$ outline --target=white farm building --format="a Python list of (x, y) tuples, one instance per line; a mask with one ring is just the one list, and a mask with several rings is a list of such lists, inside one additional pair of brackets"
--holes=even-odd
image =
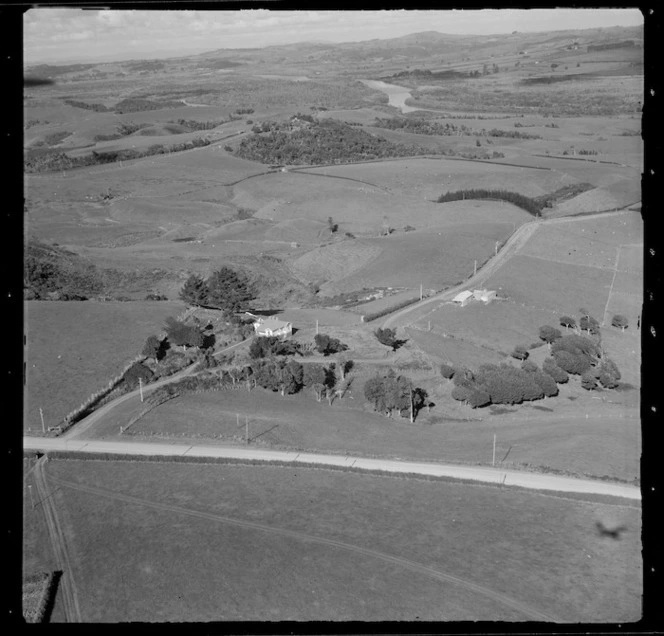
[(284, 321), (282, 321), (272, 317), (265, 318), (259, 317), (253, 325), (257, 336), (280, 336), (284, 337), (292, 334), (292, 323)]
[(487, 304), (492, 300), (496, 298), (496, 291), (483, 289), (485, 290), (473, 290), (473, 300), (481, 301)]
[(473, 298), (473, 293), (467, 290), (461, 292), (454, 297), (452, 302), (461, 306), (462, 307), (466, 306)]

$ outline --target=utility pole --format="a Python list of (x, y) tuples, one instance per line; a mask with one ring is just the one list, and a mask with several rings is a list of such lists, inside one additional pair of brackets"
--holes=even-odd
[(477, 260), (475, 260), (474, 263), (474, 275), (476, 275), (477, 269)]
[(143, 378), (139, 377), (139, 385), (140, 397), (140, 401), (143, 402), (143, 396), (142, 383), (142, 379)]
[(499, 243), (499, 241), (496, 241), (495, 246), (495, 255), (497, 255)]
[(32, 486), (30, 485), (28, 485), (28, 491), (29, 489), (31, 504), (33, 510), (35, 507), (32, 491)]
[(420, 287), (420, 302), (423, 298), (423, 287), (421, 282)]
[(316, 335), (320, 334), (319, 333), (319, 322), (317, 318), (316, 320)]
[(236, 413), (236, 425), (238, 429), (239, 427), (239, 413)]
[(248, 446), (249, 442), (248, 425), (248, 419), (246, 415), (245, 417), (245, 437), (246, 443)]
[(496, 444), (496, 434), (494, 434), (493, 441), (493, 455), (492, 466), (495, 466), (495, 462)]
[(409, 389), (410, 387), (410, 420), (411, 424), (412, 424), (414, 420), (413, 415), (413, 395), (412, 384), (411, 382)]
[(39, 411), (41, 420), (43, 434), (44, 433), (46, 432), (45, 428), (45, 424), (43, 415), (43, 411), (41, 407), (40, 407)]

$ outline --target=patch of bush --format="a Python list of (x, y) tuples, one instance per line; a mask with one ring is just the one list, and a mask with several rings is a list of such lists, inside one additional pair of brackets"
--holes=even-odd
[(441, 376), (447, 379), (452, 379), (455, 374), (455, 369), (453, 366), (443, 363), (440, 367)]
[(339, 339), (331, 337), (325, 334), (316, 334), (314, 338), (315, 346), (317, 351), (325, 356), (336, 353), (342, 352), (348, 350), (348, 346), (340, 341)]
[(252, 135), (243, 139), (235, 151), (236, 156), (246, 159), (268, 164), (329, 164), (369, 160), (388, 157), (413, 156), (437, 153), (431, 150), (412, 145), (395, 143), (332, 119), (316, 121), (309, 116), (303, 115), (285, 123), (263, 122), (261, 126), (254, 126)]
[(556, 383), (559, 384), (567, 383), (569, 378), (568, 374), (565, 370), (558, 366), (554, 358), (549, 357), (544, 360), (542, 368), (543, 372), (549, 374)]
[(509, 354), (514, 358), (518, 360), (526, 360), (529, 355), (528, 347), (522, 344), (518, 344), (520, 345), (515, 346), (514, 350)]

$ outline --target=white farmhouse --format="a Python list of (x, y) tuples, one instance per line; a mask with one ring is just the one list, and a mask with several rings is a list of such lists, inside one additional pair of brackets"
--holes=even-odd
[(282, 321), (272, 317), (265, 318), (259, 317), (253, 325), (257, 336), (280, 336), (285, 337), (292, 334), (292, 323), (284, 321)]
[(452, 302), (461, 306), (462, 307), (466, 306), (473, 298), (473, 294), (470, 290), (465, 290), (458, 294), (453, 298)]

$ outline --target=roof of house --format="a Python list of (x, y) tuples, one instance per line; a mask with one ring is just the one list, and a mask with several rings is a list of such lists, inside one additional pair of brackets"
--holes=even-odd
[(465, 300), (473, 296), (473, 294), (470, 290), (466, 290), (461, 292), (454, 297), (453, 301), (458, 302)]
[(257, 324), (259, 329), (268, 329), (275, 330), (289, 327), (292, 323), (283, 321), (275, 318), (269, 317), (265, 319), (260, 319), (254, 324)]

